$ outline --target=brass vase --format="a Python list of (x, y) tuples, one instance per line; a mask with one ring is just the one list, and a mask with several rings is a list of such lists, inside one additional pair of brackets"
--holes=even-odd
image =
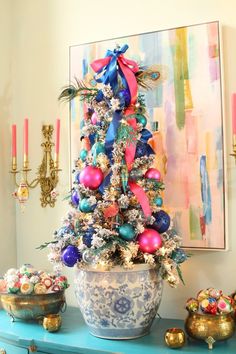
[(10, 315), (13, 321), (17, 318), (23, 320), (33, 320), (42, 319), (45, 315), (50, 314), (57, 314), (64, 306), (66, 304), (65, 299), (64, 290), (59, 292), (52, 293), (46, 294), (32, 294), (34, 295), (12, 294), (2, 293), (0, 296), (3, 309)]
[(190, 313), (186, 319), (185, 324), (185, 329), (188, 336), (198, 340), (204, 340), (208, 345), (209, 349), (212, 349), (214, 342), (222, 340), (226, 340), (232, 336), (235, 330), (235, 325), (234, 320), (231, 313), (227, 314), (217, 315)]

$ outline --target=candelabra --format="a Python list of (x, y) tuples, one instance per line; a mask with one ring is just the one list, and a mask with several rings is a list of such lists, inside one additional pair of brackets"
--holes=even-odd
[[(44, 137), (44, 141), (41, 145), (43, 149), (43, 158), (41, 163), (37, 171), (37, 177), (30, 182), (28, 179), (28, 175), (31, 170), (29, 166), (28, 156), (24, 155), (24, 159), (23, 166), (22, 170), (17, 170), (17, 164), (16, 155), (12, 159), (12, 168), (10, 172), (12, 173), (14, 178), (14, 182), (18, 189), (14, 194), (21, 204), (24, 204), (28, 200), (29, 194), (29, 189), (33, 189), (38, 185), (40, 185), (41, 191), (41, 195), (40, 199), (42, 208), (48, 205), (53, 208), (55, 205), (57, 193), (55, 190), (58, 182), (58, 172), (62, 170), (59, 169), (59, 163), (58, 154), (55, 154), (55, 159), (52, 158), (52, 148), (55, 144), (52, 142), (53, 126), (51, 125), (43, 125), (42, 132)], [(20, 172), (22, 176), (20, 183), (17, 183), (17, 176)]]

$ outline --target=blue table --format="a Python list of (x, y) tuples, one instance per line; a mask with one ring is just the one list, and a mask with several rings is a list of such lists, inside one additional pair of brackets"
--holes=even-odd
[[(144, 337), (138, 339), (122, 341), (114, 341), (101, 339), (91, 336), (83, 320), (79, 310), (71, 307), (67, 309), (66, 313), (62, 315), (62, 326), (59, 332), (53, 333), (48, 333), (39, 323), (17, 321), (13, 323), (4, 311), (0, 309), (0, 353), (13, 354), (27, 354), (31, 352), (39, 353), (62, 354), (70, 354), (74, 353), (83, 354), (93, 354), (97, 353), (102, 354), (119, 354), (159, 354), (190, 353), (209, 353), (207, 345), (203, 342), (189, 340), (183, 348), (174, 350), (167, 347), (164, 342), (164, 334), (167, 328), (172, 327), (177, 327), (184, 328), (184, 322), (180, 320), (164, 319), (156, 319), (153, 325), (151, 333)], [(236, 354), (236, 335), (227, 341), (215, 343), (213, 354)]]

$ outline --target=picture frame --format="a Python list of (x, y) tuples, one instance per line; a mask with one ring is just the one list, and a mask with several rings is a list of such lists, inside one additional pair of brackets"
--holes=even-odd
[[(75, 78), (88, 81), (93, 79), (93, 72), (89, 65), (93, 60), (104, 57), (108, 49), (113, 50), (116, 45), (128, 44), (129, 48), (125, 54), (126, 57), (136, 61), (142, 66), (159, 65), (163, 78), (158, 87), (151, 91), (143, 92), (148, 110), (148, 128), (153, 131), (153, 145), (156, 156), (154, 165), (161, 173), (165, 187), (163, 197), (164, 203), (163, 208), (171, 215), (172, 225), (182, 237), (184, 248), (199, 250), (227, 250), (226, 224), (226, 176), (224, 160), (224, 127), (222, 87), (223, 83), (220, 35), (220, 26), (218, 21), (203, 23), (95, 42), (70, 47), (70, 82), (74, 82)], [(78, 158), (80, 146), (80, 132), (83, 121), (83, 103), (76, 97), (70, 104), (70, 116), (71, 164)]]

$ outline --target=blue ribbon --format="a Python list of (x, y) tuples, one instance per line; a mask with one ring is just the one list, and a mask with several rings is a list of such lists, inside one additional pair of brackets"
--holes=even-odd
[(106, 134), (105, 141), (105, 147), (106, 153), (110, 160), (112, 159), (112, 151), (113, 145), (117, 135), (118, 130), (122, 117), (121, 112), (115, 111), (113, 114), (113, 118), (110, 124)]
[(102, 183), (99, 187), (98, 190), (100, 194), (104, 194), (104, 191), (106, 187), (110, 184), (110, 180), (112, 175), (112, 172), (109, 172), (109, 173), (104, 179)]
[[(114, 93), (118, 87), (118, 72), (120, 76), (122, 81), (123, 86), (126, 88), (128, 87), (127, 83), (122, 71), (118, 68), (117, 59), (120, 55), (125, 53), (128, 48), (128, 44), (126, 44), (120, 48), (116, 49), (113, 50), (115, 51), (108, 50), (106, 54), (106, 57), (111, 57), (111, 59), (107, 66), (103, 67), (100, 71), (99, 70), (95, 76), (95, 80), (99, 83), (108, 84), (108, 82), (111, 86), (113, 90)], [(103, 72), (102, 76), (98, 77), (96, 76)]]

